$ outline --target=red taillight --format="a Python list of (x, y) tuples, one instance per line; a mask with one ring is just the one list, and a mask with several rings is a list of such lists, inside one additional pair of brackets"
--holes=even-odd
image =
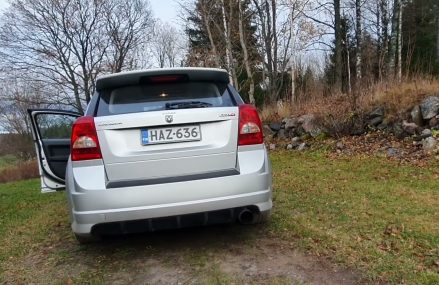
[(263, 142), (262, 124), (256, 109), (253, 105), (239, 105), (239, 128), (238, 145), (245, 145), (262, 144)]
[(71, 142), (71, 157), (72, 161), (80, 161), (85, 160), (98, 159), (102, 158), (98, 139), (94, 121), (94, 118), (89, 116), (85, 116), (77, 119), (73, 125), (72, 129)]

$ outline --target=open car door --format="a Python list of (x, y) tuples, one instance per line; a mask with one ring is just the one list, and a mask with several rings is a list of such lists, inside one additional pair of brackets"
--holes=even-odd
[(32, 131), (39, 167), (39, 171), (41, 179), (41, 192), (46, 193), (65, 189), (65, 177), (66, 167), (70, 154), (70, 139), (72, 126), (75, 120), (82, 115), (78, 113), (60, 110), (36, 109), (29, 109), (28, 111), (32, 126)]

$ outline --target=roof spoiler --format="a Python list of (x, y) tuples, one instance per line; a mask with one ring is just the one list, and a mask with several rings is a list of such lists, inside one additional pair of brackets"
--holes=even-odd
[(170, 68), (166, 69), (156, 69), (133, 71), (117, 73), (103, 76), (98, 78), (96, 84), (96, 90), (110, 89), (123, 86), (136, 85), (142, 83), (145, 77), (151, 77), (171, 75), (182, 75), (188, 78), (189, 81), (211, 81), (216, 82), (229, 83), (229, 76), (226, 70), (210, 68)]

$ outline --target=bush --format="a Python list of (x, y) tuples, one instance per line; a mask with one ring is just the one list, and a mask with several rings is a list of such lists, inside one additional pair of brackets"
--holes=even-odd
[(38, 166), (36, 161), (28, 161), (26, 162), (22, 162), (15, 165), (11, 165), (10, 167), (6, 167), (2, 170), (0, 172), (0, 183), (3, 183), (15, 181), (28, 179), (35, 178), (39, 177), (39, 173)]

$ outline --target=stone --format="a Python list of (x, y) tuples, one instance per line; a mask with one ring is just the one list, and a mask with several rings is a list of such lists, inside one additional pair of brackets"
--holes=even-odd
[(276, 144), (270, 144), (269, 147), (270, 150), (275, 150), (276, 148)]
[(286, 148), (288, 150), (292, 150), (293, 149), (293, 145), (292, 144), (288, 144)]
[(267, 125), (263, 125), (263, 133), (265, 137), (266, 137), (274, 135), (274, 131)]
[(418, 133), (418, 128), (420, 127), (414, 123), (410, 123), (404, 120), (402, 124), (402, 127), (405, 132), (411, 135)]
[(358, 136), (362, 135), (366, 132), (364, 124), (361, 122), (356, 122), (352, 128), (350, 134), (353, 136)]
[(431, 137), (425, 138), (427, 139), (422, 140), (422, 146), (425, 152), (431, 152), (435, 150), (437, 145), (437, 142), (435, 138), (430, 136)]
[(437, 127), (439, 124), (439, 118), (438, 120), (437, 116), (433, 117), (433, 118), (429, 120), (429, 126), (432, 128)]
[(388, 148), (386, 152), (387, 154), (387, 156), (392, 157), (398, 156), (399, 154), (399, 150), (391, 147), (389, 148)]
[(385, 131), (388, 127), (388, 126), (387, 124), (383, 122), (384, 123), (380, 123), (377, 127), (377, 129), (381, 131)]
[(298, 137), (294, 137), (293, 139), (292, 137), (291, 144), (293, 147), (294, 148), (298, 147), (300, 145), (301, 141), (302, 140)]
[(410, 113), (411, 118), (412, 122), (418, 125), (418, 126), (422, 126), (424, 123), (423, 124), (423, 119), (420, 106), (419, 105), (415, 105), (417, 106), (414, 106)]
[(379, 125), (383, 122), (383, 117), (375, 117), (371, 119), (368, 122), (368, 126), (373, 127), (375, 127)]
[(277, 132), (281, 129), (281, 123), (270, 123), (270, 125), (269, 126), (272, 131)]
[(313, 137), (315, 137), (319, 136), (322, 132), (322, 131), (319, 125), (317, 124), (315, 116), (311, 114), (307, 114), (309, 115), (304, 115), (300, 117), (299, 116), (298, 122), (301, 123), (301, 126), (304, 132), (309, 134)]
[(286, 139), (285, 131), (284, 129), (281, 129), (277, 132), (276, 137), (279, 139)]
[(382, 107), (377, 107), (371, 111), (368, 115), (369, 119), (372, 119), (378, 117), (384, 117), (384, 108)]
[(400, 139), (404, 139), (407, 135), (407, 134), (404, 130), (401, 124), (394, 124), (393, 129), (393, 134), (394, 134), (396, 138)]
[(284, 127), (287, 130), (294, 129), (298, 127), (299, 125), (298, 119), (296, 118), (288, 118), (284, 119), (285, 124)]
[(437, 115), (438, 115), (439, 109), (439, 97), (433, 96), (429, 96), (421, 102), (420, 107), (423, 119), (427, 120), (431, 119)]
[(336, 149), (339, 150), (343, 150), (345, 147), (344, 143), (341, 141), (337, 141), (336, 145)]
[(304, 142), (300, 144), (297, 148), (298, 151), (302, 151), (306, 149), (307, 146), (305, 142)]
[(422, 129), (421, 135), (424, 139), (425, 138), (432, 136), (432, 131), (429, 129), (424, 129), (423, 131)]

